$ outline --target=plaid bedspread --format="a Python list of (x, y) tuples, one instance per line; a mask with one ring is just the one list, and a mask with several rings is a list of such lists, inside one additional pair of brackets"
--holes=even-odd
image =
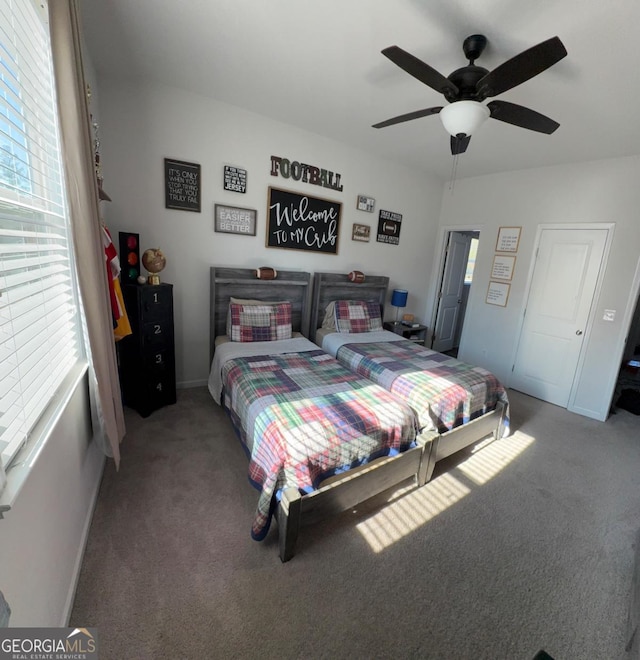
[(293, 486), (305, 493), (314, 490), (322, 479), (384, 455), (393, 455), (413, 446), (417, 432), (417, 420), (411, 409), (382, 388), (348, 370), (323, 350), (278, 355), (235, 358), (227, 361), (221, 369), (224, 386), (223, 401), (250, 457), (249, 480), (261, 492), (252, 529), (252, 537), (259, 541), (266, 536), (277, 499), (282, 489)]
[(337, 360), (359, 374), (377, 383), (409, 404), (419, 417), (420, 430), (435, 429), (443, 433), (494, 409), (499, 400), (507, 404), (504, 426), (508, 429), (508, 399), (505, 389), (495, 375), (483, 368), (467, 364), (448, 356), (420, 346), (408, 340), (390, 342), (362, 343), (345, 344), (338, 349)]

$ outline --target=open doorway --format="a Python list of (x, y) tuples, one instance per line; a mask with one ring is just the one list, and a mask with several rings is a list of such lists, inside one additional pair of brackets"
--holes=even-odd
[(480, 232), (475, 230), (450, 231), (446, 237), (443, 264), (439, 285), (435, 317), (433, 323), (434, 332), (432, 334), (431, 349), (457, 357), (469, 295), (472, 283)]

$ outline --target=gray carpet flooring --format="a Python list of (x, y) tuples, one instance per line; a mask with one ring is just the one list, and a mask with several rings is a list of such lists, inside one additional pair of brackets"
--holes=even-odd
[(178, 402), (143, 419), (129, 409), (120, 472), (109, 462), (105, 469), (69, 625), (98, 628), (101, 659), (322, 658), (532, 659), (541, 648), (556, 660), (627, 659), (637, 533), (640, 526), (640, 418), (622, 409), (602, 424), (510, 390), (512, 433), (508, 438), (460, 453), (438, 464), (433, 480), (419, 490), (408, 482), (334, 518), (302, 528), (295, 557), (285, 565), (279, 561), (276, 523), (265, 541), (257, 544), (249, 536), (257, 495), (246, 479), (247, 461), (229, 421), (204, 388), (178, 391)]

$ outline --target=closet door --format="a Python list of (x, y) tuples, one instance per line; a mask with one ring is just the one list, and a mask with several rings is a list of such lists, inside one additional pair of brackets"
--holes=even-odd
[(546, 229), (541, 232), (532, 280), (528, 295), (524, 319), (510, 386), (515, 389), (560, 406), (567, 407), (585, 335), (585, 331), (603, 259), (608, 229)]

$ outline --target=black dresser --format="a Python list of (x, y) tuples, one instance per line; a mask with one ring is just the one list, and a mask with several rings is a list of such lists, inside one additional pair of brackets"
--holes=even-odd
[(158, 285), (125, 284), (122, 288), (125, 305), (133, 334), (121, 339), (118, 344), (120, 379), (124, 405), (136, 410), (142, 417), (146, 417), (159, 408), (176, 402), (175, 362), (172, 284), (162, 283)]

